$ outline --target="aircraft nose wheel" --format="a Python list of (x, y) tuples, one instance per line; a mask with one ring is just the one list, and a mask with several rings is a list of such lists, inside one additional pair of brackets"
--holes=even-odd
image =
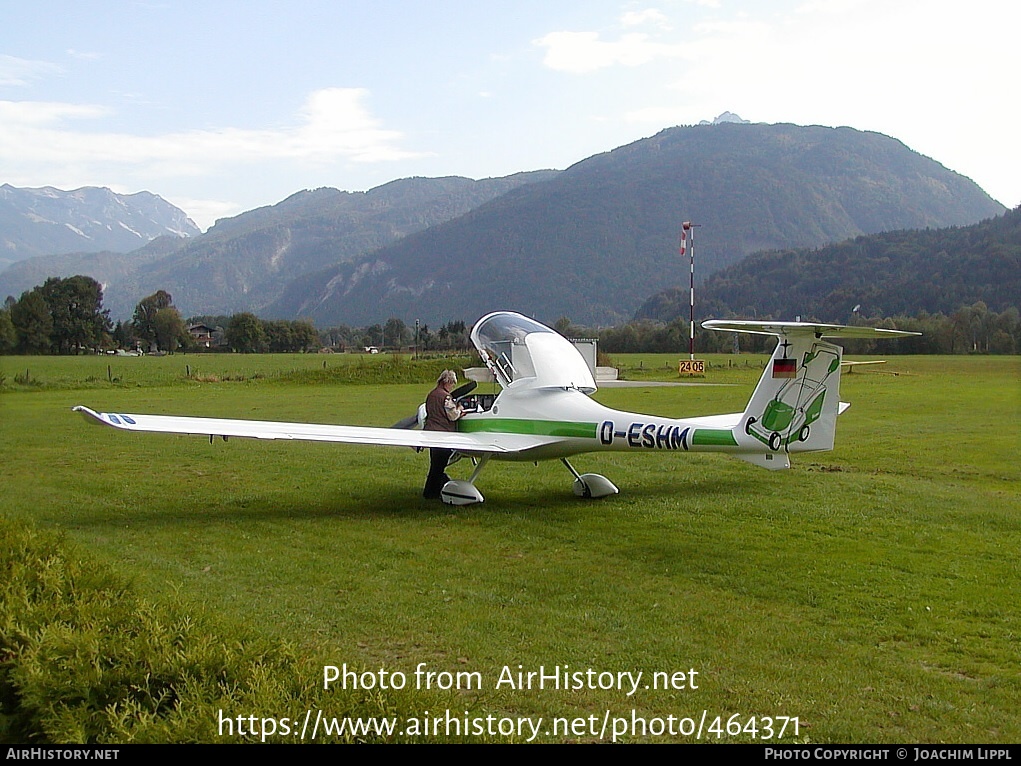
[(560, 460), (576, 478), (573, 484), (573, 491), (576, 496), (586, 498), (600, 498), (619, 493), (619, 489), (604, 476), (592, 473), (579, 474), (565, 457)]

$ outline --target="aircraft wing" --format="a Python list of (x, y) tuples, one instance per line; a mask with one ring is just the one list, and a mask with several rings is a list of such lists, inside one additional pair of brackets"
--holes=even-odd
[(547, 444), (556, 439), (537, 435), (494, 433), (455, 433), (387, 428), (190, 417), (110, 413), (98, 413), (85, 406), (77, 406), (72, 409), (80, 413), (88, 422), (128, 431), (169, 433), (244, 438), (318, 441), (368, 445), (399, 446), (422, 448), (440, 447), (468, 453), (516, 453)]

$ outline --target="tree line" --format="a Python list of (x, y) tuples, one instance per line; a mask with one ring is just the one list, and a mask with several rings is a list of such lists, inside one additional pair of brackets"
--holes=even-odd
[[(899, 315), (888, 317), (854, 315), (848, 324), (895, 329), (921, 333), (919, 337), (902, 338), (896, 343), (869, 340), (851, 339), (840, 342), (849, 353), (862, 354), (1021, 354), (1021, 315), (1015, 306), (1000, 312), (991, 311), (984, 302), (979, 302), (961, 307), (950, 314), (922, 312), (912, 315)], [(683, 353), (689, 349), (689, 322), (680, 318), (667, 322), (640, 318), (614, 327), (597, 330), (574, 326), (564, 317), (555, 327), (569, 337), (598, 338), (600, 350), (609, 353)], [(705, 330), (696, 324), (695, 349), (697, 353), (763, 352), (772, 349), (772, 337)]]
[(331, 327), (319, 333), (324, 346), (339, 350), (373, 348), (395, 350), (415, 349), (425, 352), (462, 351), (470, 348), (470, 327), (462, 320), (448, 321), (434, 331), (426, 324), (409, 325), (399, 318), (392, 317), (382, 324), (377, 323), (366, 327), (352, 327), (345, 325)]
[[(214, 350), (253, 353), (309, 352), (325, 347), (341, 351), (373, 348), (431, 352), (462, 351), (470, 347), (469, 326), (462, 320), (448, 321), (434, 331), (427, 325), (409, 325), (393, 316), (384, 323), (358, 328), (343, 325), (318, 331), (309, 320), (266, 320), (248, 312), (228, 315), (182, 318), (170, 294), (162, 289), (138, 302), (131, 321), (112, 323), (108, 311), (102, 308), (102, 287), (95, 279), (80, 275), (67, 278), (51, 278), (16, 299), (8, 297), (0, 311), (0, 354), (67, 354), (90, 353), (121, 348), (171, 353), (179, 349), (192, 350), (197, 347), (188, 329), (189, 325), (206, 324), (215, 332)], [(850, 323), (920, 332), (922, 336), (902, 339), (894, 345), (862, 340), (845, 341), (849, 353), (918, 354), (1021, 354), (1021, 316), (1015, 306), (996, 313), (980, 301), (948, 314), (921, 312), (912, 316), (874, 317), (854, 316)], [(685, 353), (689, 346), (689, 325), (682, 317), (669, 322), (641, 318), (609, 328), (590, 328), (573, 324), (568, 317), (561, 317), (553, 327), (568, 338), (596, 338), (603, 353)], [(696, 326), (695, 347), (696, 353), (763, 352), (772, 346), (769, 337), (715, 332)]]
[(233, 315), (197, 316), (184, 320), (168, 292), (160, 290), (140, 300), (130, 321), (113, 322), (102, 304), (102, 286), (92, 278), (80, 275), (67, 278), (51, 278), (16, 299), (10, 295), (0, 309), (0, 354), (80, 354), (123, 349), (170, 353), (179, 349), (196, 350), (205, 346), (205, 339), (198, 345), (188, 330), (189, 326), (205, 325), (210, 329), (209, 350), (247, 353), (313, 352), (324, 346), (339, 350), (371, 348), (397, 350), (413, 348), (431, 351), (460, 351), (469, 347), (469, 329), (463, 320), (449, 321), (433, 332), (428, 325), (409, 326), (394, 316), (385, 323), (356, 329), (342, 324), (319, 332), (310, 320), (266, 320), (246, 311)]
[(44, 284), (24, 293), (17, 300), (9, 296), (0, 310), (0, 353), (49, 354), (83, 353), (109, 342), (111, 327), (109, 313), (102, 308), (102, 288), (96, 280), (82, 275), (68, 278), (49, 278)]
[(272, 353), (316, 351), (320, 348), (319, 334), (310, 320), (264, 320), (249, 312), (244, 312), (227, 317), (223, 338), (224, 345), (232, 351), (242, 353)]
[[(187, 328), (206, 318), (183, 319), (170, 294), (162, 289), (144, 298), (137, 304), (131, 320), (113, 323), (107, 310), (102, 308), (102, 286), (91, 277), (79, 275), (67, 278), (48, 278), (44, 284), (23, 293), (18, 300), (9, 295), (0, 309), (0, 354), (81, 354), (124, 349), (151, 352), (172, 353), (178, 349), (197, 350), (198, 346)], [(262, 320), (251, 314), (238, 314), (223, 318), (223, 325), (211, 325), (217, 340), (233, 351), (254, 352), (292, 352), (316, 350), (320, 347), (319, 335), (310, 321)]]

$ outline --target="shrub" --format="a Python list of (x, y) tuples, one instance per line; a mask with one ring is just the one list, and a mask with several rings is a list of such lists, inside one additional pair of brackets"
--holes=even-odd
[[(129, 583), (103, 566), (84, 560), (60, 537), (0, 518), (0, 740), (41, 744), (88, 743), (258, 741), (259, 737), (240, 735), (236, 726), (220, 730), (220, 716), (287, 716), (328, 705), (333, 716), (393, 716), (393, 703), (378, 692), (330, 692), (326, 698), (321, 690), (322, 666), (299, 658), (291, 648), (251, 634), (248, 630), (229, 626), (171, 596), (167, 603), (153, 603), (137, 594)], [(364, 735), (357, 740), (380, 739), (377, 735)], [(353, 741), (350, 735), (333, 740)]]

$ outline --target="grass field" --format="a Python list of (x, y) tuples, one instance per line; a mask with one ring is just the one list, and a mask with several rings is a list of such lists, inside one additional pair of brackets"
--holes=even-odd
[[(748, 728), (723, 741), (759, 741), (764, 717), (794, 717), (781, 742), (1021, 742), (1021, 633), (1019, 361), (1017, 357), (900, 357), (842, 378), (842, 398), (854, 406), (840, 418), (835, 452), (796, 456), (792, 471), (773, 473), (719, 455), (623, 454), (578, 457), (576, 468), (606, 474), (622, 494), (595, 503), (573, 497), (568, 473), (558, 463), (489, 465), (478, 481), (486, 504), (457, 510), (418, 497), (429, 459), (410, 450), (234, 440), (211, 444), (203, 438), (128, 434), (88, 426), (69, 409), (79, 403), (99, 410), (387, 425), (412, 412), (430, 385), (354, 385), (333, 368), (395, 364), (386, 358), (330, 356), (322, 356), (179, 356), (160, 358), (0, 358), (0, 513), (57, 529), (154, 596), (168, 591), (286, 641), (327, 663), (413, 674), (421, 662), (434, 671), (477, 672), (483, 687), (445, 695), (453, 716), (491, 710), (500, 715), (591, 720), (597, 731), (605, 717), (721, 719)], [(609, 406), (680, 417), (743, 409), (764, 357), (717, 357), (703, 382), (731, 383), (722, 387), (603, 389), (596, 396)], [(497, 682), (506, 666), (515, 673), (520, 669), (644, 673), (638, 691), (518, 689)], [(675, 358), (650, 355), (616, 360), (628, 378), (668, 378)], [(685, 688), (645, 689), (654, 672), (685, 672)], [(597, 740), (586, 723), (559, 739)]]

